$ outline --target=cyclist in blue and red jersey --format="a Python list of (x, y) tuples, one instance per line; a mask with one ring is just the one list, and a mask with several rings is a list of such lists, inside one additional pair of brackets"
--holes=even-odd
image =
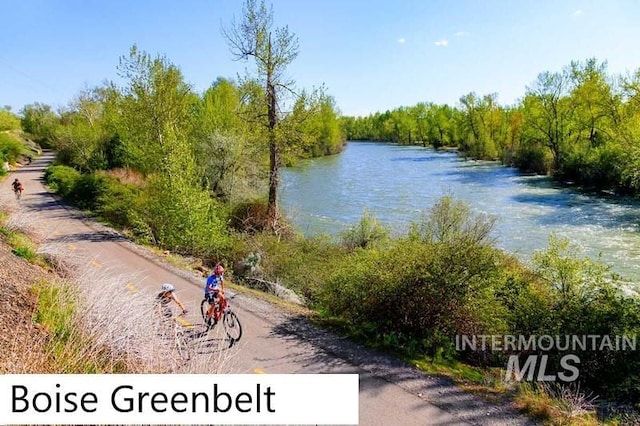
[(213, 318), (213, 312), (216, 300), (217, 298), (220, 303), (224, 298), (224, 268), (218, 263), (214, 268), (212, 274), (208, 276), (205, 285), (204, 292), (204, 296), (207, 300), (209, 304), (209, 307), (207, 311), (207, 318), (209, 318), (209, 322), (211, 322), (211, 318), (215, 323), (215, 318)]

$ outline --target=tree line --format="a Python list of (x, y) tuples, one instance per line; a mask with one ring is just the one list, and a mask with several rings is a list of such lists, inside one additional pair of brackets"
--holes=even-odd
[[(112, 82), (81, 91), (66, 108), (56, 111), (47, 105), (35, 103), (21, 110), (21, 128), (40, 143), (57, 150), (57, 165), (46, 173), (48, 181), (64, 195), (116, 224), (132, 230), (139, 237), (169, 249), (187, 253), (219, 253), (230, 245), (226, 224), (234, 217), (234, 211), (247, 212), (246, 204), (258, 206), (248, 210), (261, 213), (254, 225), (282, 233), (277, 200), (280, 167), (303, 158), (338, 153), (346, 140), (339, 126), (339, 111), (324, 87), (300, 90), (283, 77), (286, 67), (297, 55), (297, 39), (285, 28), (273, 28), (272, 11), (263, 3), (249, 0), (245, 3), (241, 20), (223, 31), (236, 58), (255, 60), (255, 70), (236, 81), (220, 77), (203, 93), (197, 93), (185, 80), (179, 68), (163, 55), (153, 56), (134, 45), (119, 61), (118, 74), (125, 83), (119, 86)], [(244, 223), (240, 217), (235, 223)]]
[(550, 174), (559, 179), (590, 187), (634, 195), (640, 193), (640, 78), (640, 69), (627, 76), (607, 74), (607, 63), (591, 58), (583, 62), (573, 61), (559, 72), (541, 72), (535, 81), (528, 86), (523, 97), (515, 105), (505, 106), (499, 104), (495, 93), (480, 96), (473, 92), (461, 96), (457, 106), (441, 105), (425, 102), (363, 117), (342, 117), (341, 121), (348, 139), (359, 140), (392, 141), (401, 144), (422, 144), (437, 147), (456, 147), (463, 155), (476, 159), (501, 161), (505, 165), (514, 166), (526, 172)]

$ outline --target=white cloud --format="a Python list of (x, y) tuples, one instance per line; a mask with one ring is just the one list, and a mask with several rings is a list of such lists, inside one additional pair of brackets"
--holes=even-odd
[(465, 31), (459, 31), (455, 33), (455, 36), (460, 37), (469, 35), (469, 33)]
[(448, 40), (444, 39), (434, 42), (435, 45), (441, 47), (446, 47), (448, 44), (449, 43)]
[(579, 16), (583, 14), (583, 11), (581, 9), (577, 9), (579, 10), (574, 11), (573, 16)]
[(396, 41), (400, 44), (402, 44), (406, 43), (406, 39), (404, 38), (400, 38)]

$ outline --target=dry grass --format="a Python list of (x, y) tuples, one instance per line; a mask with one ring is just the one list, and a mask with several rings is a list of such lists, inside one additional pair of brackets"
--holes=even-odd
[(117, 179), (120, 183), (134, 186), (142, 188), (146, 186), (147, 182), (144, 176), (140, 172), (127, 168), (118, 168), (103, 172), (106, 174)]
[[(142, 277), (131, 274), (118, 274), (108, 268), (91, 268), (86, 260), (70, 251), (64, 240), (40, 245), (37, 253), (48, 259), (51, 266), (47, 272), (11, 254), (9, 248), (5, 245), (3, 266), (7, 268), (7, 286), (15, 289), (15, 296), (7, 300), (7, 306), (2, 313), (10, 312), (11, 318), (22, 317), (18, 325), (8, 325), (4, 332), (3, 355), (0, 372), (8, 373), (231, 373), (236, 369), (232, 359), (242, 345), (229, 347), (229, 341), (220, 334), (221, 326), (207, 333), (204, 328), (196, 325), (185, 328), (186, 340), (192, 356), (186, 361), (175, 349), (174, 324), (163, 323), (153, 308), (155, 292), (145, 291), (130, 292), (126, 283), (140, 281)], [(5, 228), (10, 227), (12, 232), (28, 232), (35, 229), (35, 216), (26, 214), (20, 208), (6, 208), (2, 205), (5, 216)], [(24, 277), (21, 267), (36, 271), (27, 279), (18, 283), (18, 277)], [(23, 300), (31, 301), (21, 307)]]
[(541, 382), (535, 385), (525, 384), (521, 386), (515, 402), (516, 407), (547, 425), (554, 425), (589, 426), (602, 424), (597, 418), (595, 410), (595, 403), (596, 397), (590, 394), (586, 394), (580, 390), (579, 386), (573, 386)]

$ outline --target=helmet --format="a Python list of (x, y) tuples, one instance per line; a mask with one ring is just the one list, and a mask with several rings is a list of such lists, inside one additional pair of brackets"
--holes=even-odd
[(171, 284), (167, 283), (164, 283), (162, 286), (162, 291), (167, 292), (171, 292), (175, 291), (175, 287)]
[(217, 264), (214, 269), (214, 273), (218, 275), (220, 275), (224, 274), (225, 270), (220, 264)]

